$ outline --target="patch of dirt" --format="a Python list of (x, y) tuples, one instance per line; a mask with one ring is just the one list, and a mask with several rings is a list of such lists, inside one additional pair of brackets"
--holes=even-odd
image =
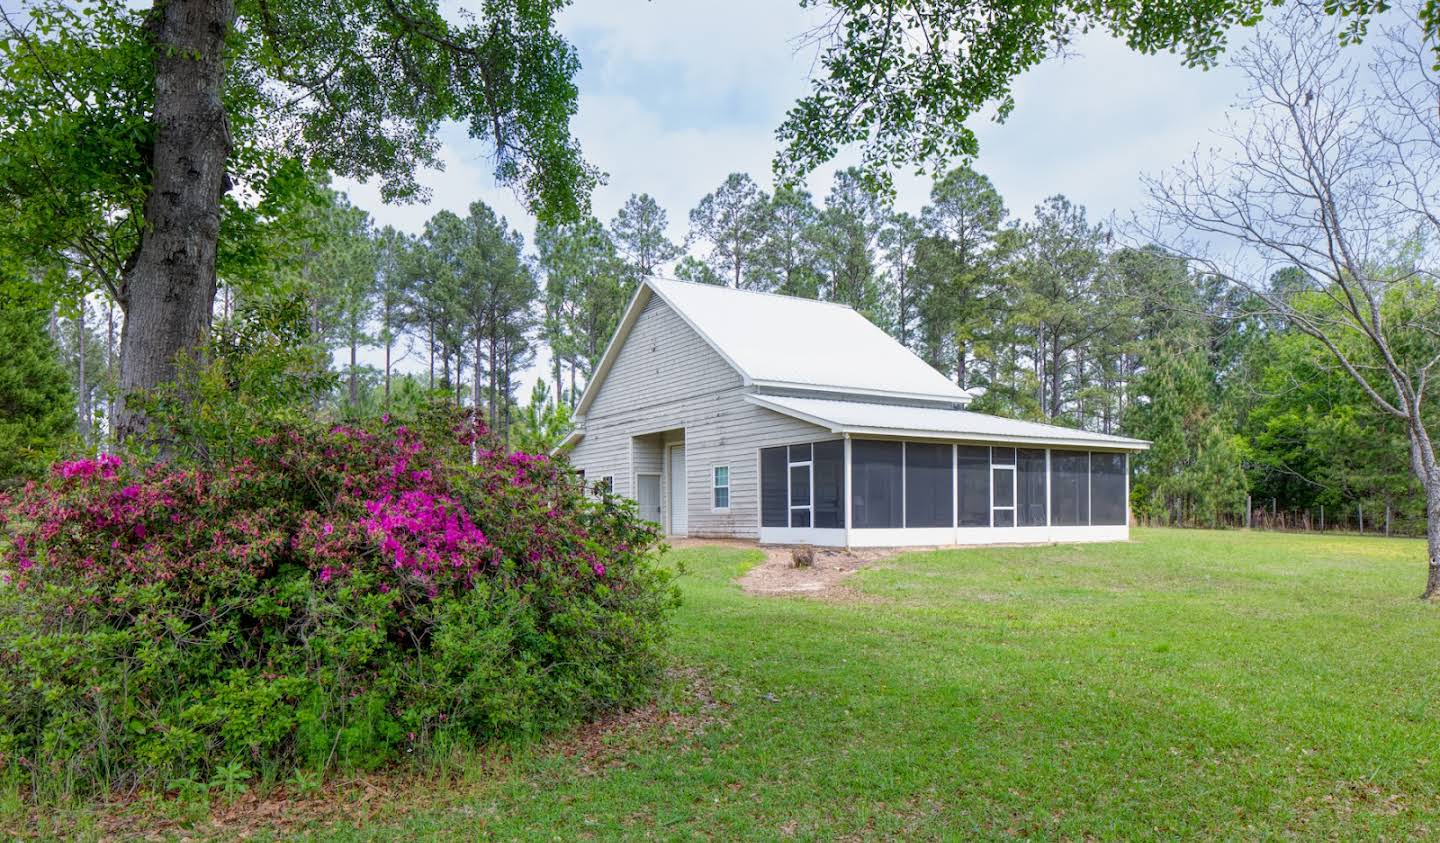
[(843, 581), (855, 572), (896, 554), (896, 549), (874, 549), (852, 550), (816, 547), (814, 566), (805, 568), (794, 567), (791, 546), (767, 546), (759, 548), (765, 552), (766, 560), (739, 578), (738, 583), (747, 593), (766, 596), (801, 595), (844, 598), (854, 595), (849, 589), (842, 588)]

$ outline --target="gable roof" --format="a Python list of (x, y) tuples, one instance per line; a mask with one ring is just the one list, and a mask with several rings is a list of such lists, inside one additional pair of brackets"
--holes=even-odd
[(660, 298), (731, 366), (740, 374), (746, 385), (817, 392), (941, 401), (964, 405), (971, 396), (852, 308), (844, 305), (789, 296), (648, 277), (637, 290), (578, 405), (577, 415), (585, 415), (631, 329), (651, 295)]
[(1147, 450), (1151, 443), (1140, 440), (962, 410), (927, 407), (909, 407), (865, 402), (783, 396), (749, 395), (746, 400), (765, 408), (827, 428), (834, 433), (971, 440), (976, 441), (1133, 451)]

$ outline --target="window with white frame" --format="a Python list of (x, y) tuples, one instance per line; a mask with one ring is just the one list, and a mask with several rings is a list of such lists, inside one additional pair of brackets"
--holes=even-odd
[(730, 471), (729, 466), (714, 466), (712, 484), (713, 490), (712, 501), (714, 510), (728, 510), (730, 505)]

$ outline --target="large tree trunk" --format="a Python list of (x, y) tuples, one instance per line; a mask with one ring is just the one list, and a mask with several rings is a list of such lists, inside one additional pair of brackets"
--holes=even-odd
[(1426, 586), (1421, 599), (1432, 599), (1440, 595), (1440, 476), (1434, 476), (1427, 484), (1427, 530), (1428, 572)]
[(220, 222), (220, 199), (227, 188), (226, 161), (233, 145), (223, 104), (225, 39), (234, 24), (234, 0), (159, 0), (151, 11), (150, 22), (156, 40), (153, 169), (150, 192), (144, 207), (145, 224), (138, 248), (122, 279), (125, 317), (122, 330), (117, 433), (121, 439), (144, 432), (145, 419), (124, 407), (124, 396), (134, 391), (150, 390), (174, 380), (181, 356), (195, 358), (208, 330), (216, 288), (215, 264)]
[(1440, 597), (1440, 466), (1437, 462), (1433, 444), (1416, 404), (1412, 402), (1407, 408), (1411, 414), (1409, 434), (1412, 469), (1425, 494), (1426, 502), (1427, 548), (1428, 565), (1426, 585), (1421, 597), (1427, 600)]

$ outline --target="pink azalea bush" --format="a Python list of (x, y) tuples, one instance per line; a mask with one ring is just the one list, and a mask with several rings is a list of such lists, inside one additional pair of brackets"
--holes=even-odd
[(418, 428), (387, 422), (326, 427), (282, 427), (257, 439), (252, 447), (214, 463), (141, 463), (110, 456), (57, 463), (48, 478), (0, 501), (0, 566), (8, 583), (0, 587), (0, 765), (36, 787), (203, 780), (213, 766), (241, 761), (253, 772), (275, 777), (291, 767), (374, 766), (426, 750), (538, 731), (642, 700), (658, 678), (674, 588), (653, 562), (659, 535), (624, 501), (586, 489), (562, 462), (498, 449), (467, 417), (433, 417)]

